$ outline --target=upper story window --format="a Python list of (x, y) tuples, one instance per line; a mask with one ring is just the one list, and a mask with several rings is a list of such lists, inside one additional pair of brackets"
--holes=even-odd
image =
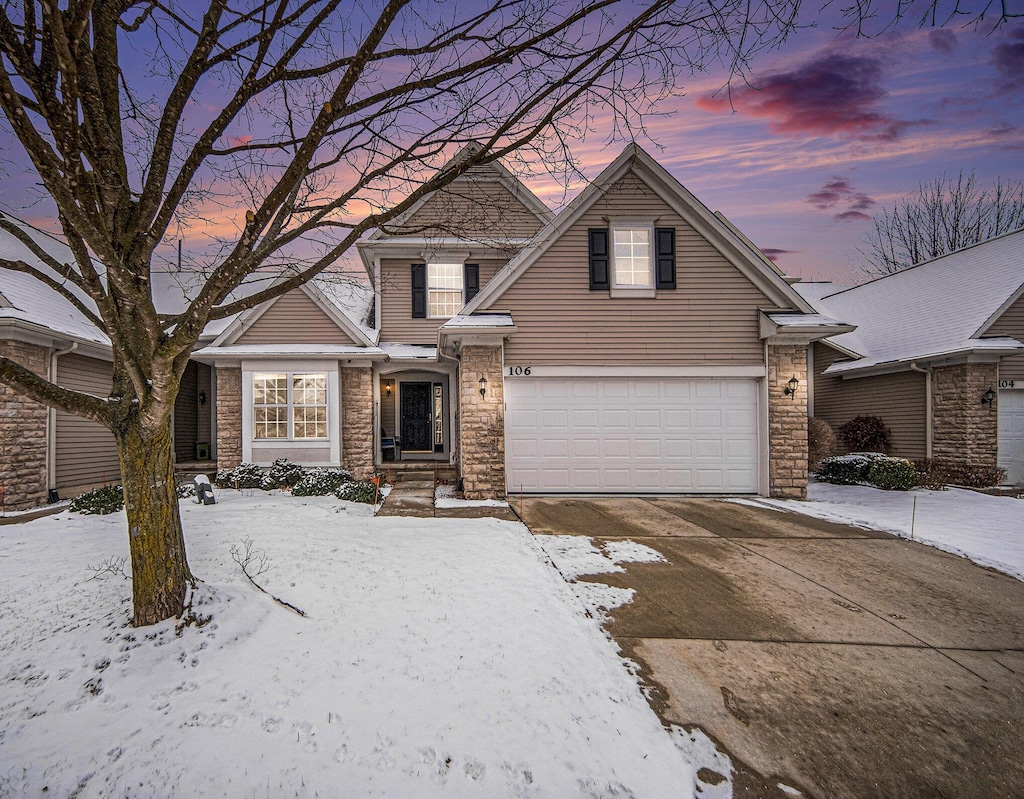
[(308, 440), (328, 438), (327, 374), (293, 373), (253, 373), (253, 436), (255, 440), (288, 439)]
[(428, 313), (429, 317), (449, 318), (457, 314), (463, 305), (463, 264), (435, 263), (427, 263)]
[(614, 287), (641, 287), (648, 288), (653, 286), (653, 265), (650, 228), (622, 227), (612, 229), (613, 243), (612, 274)]

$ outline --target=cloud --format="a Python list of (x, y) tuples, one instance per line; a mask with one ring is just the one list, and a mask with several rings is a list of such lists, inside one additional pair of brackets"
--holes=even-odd
[(992, 61), (1000, 77), (1001, 89), (1005, 91), (1012, 91), (1024, 86), (1024, 26), (1009, 31), (1008, 41), (1002, 41), (993, 48)]
[(762, 253), (773, 262), (777, 262), (781, 256), (797, 253), (799, 251), (776, 248), (760, 248)]
[(867, 212), (875, 205), (875, 201), (864, 192), (857, 191), (851, 182), (844, 177), (834, 176), (822, 186), (822, 188), (806, 197), (806, 201), (820, 210), (829, 211), (836, 211), (832, 217), (838, 221), (869, 221), (872, 217)]
[(959, 43), (954, 32), (945, 28), (932, 30), (928, 34), (928, 40), (931, 47), (936, 51), (948, 55), (953, 53), (957, 48)]
[(698, 98), (695, 103), (704, 110), (723, 111), (732, 107), (741, 113), (767, 119), (773, 132), (820, 135), (834, 135), (850, 141), (892, 141), (898, 139), (908, 127), (917, 123), (894, 117), (879, 108), (879, 103), (889, 95), (882, 85), (884, 73), (882, 60), (873, 57), (827, 52), (816, 56), (790, 71), (766, 75), (759, 88), (745, 86), (732, 91), (731, 97), (707, 95)]

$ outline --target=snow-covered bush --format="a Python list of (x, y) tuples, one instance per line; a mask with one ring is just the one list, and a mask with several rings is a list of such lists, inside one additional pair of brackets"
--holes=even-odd
[(347, 470), (328, 468), (313, 468), (306, 471), (300, 480), (292, 485), (291, 492), (293, 496), (323, 496), (334, 493), (344, 484), (352, 480), (351, 474)]
[(823, 419), (812, 417), (808, 417), (808, 466), (811, 471), (816, 470), (821, 461), (826, 457), (833, 455), (836, 449), (837, 439), (835, 432), (830, 424)]
[(871, 466), (872, 458), (863, 454), (846, 455), (827, 457), (822, 460), (817, 471), (817, 477), (819, 481), (830, 483), (845, 485), (861, 484), (867, 481), (867, 476)]
[(251, 463), (243, 463), (231, 470), (221, 470), (217, 472), (214, 482), (218, 487), (242, 489), (251, 488), (262, 488), (264, 473), (260, 467)]
[(342, 484), (334, 493), (340, 499), (353, 502), (357, 502), (369, 504), (373, 504), (377, 498), (377, 488), (374, 484), (367, 481), (353, 481)]
[(883, 456), (872, 458), (866, 479), (873, 485), (884, 490), (895, 490), (906, 491), (912, 489), (916, 483), (916, 476), (913, 463), (906, 459)]
[(875, 451), (885, 453), (891, 449), (889, 430), (880, 417), (863, 415), (855, 417), (844, 424), (839, 428), (839, 435), (846, 446), (851, 452)]
[(176, 491), (177, 497), (180, 499), (194, 497), (196, 493), (194, 482), (187, 482), (176, 485)]
[(105, 515), (119, 511), (124, 507), (124, 499), (121, 485), (111, 485), (95, 489), (72, 499), (69, 505), (69, 511), (85, 514)]
[(269, 470), (264, 473), (262, 482), (260, 487), (265, 490), (292, 487), (302, 480), (305, 473), (303, 467), (285, 458), (280, 458), (275, 460)]

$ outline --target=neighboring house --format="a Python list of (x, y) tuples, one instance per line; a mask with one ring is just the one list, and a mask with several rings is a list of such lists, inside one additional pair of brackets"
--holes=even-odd
[(1024, 230), (1006, 234), (914, 267), (849, 289), (825, 283), (796, 284), (796, 288), (823, 313), (856, 325), (856, 330), (816, 342), (810, 350), (812, 388), (811, 413), (837, 427), (858, 415), (878, 415), (890, 429), (894, 454), (913, 459), (931, 457), (1005, 468), (1009, 483), (1024, 484), (1024, 340)]
[[(793, 497), (806, 496), (807, 351), (812, 341), (854, 330), (813, 307), (770, 262), (721, 216), (712, 213), (638, 146), (630, 145), (557, 217), (500, 163), (472, 168), (358, 245), (373, 293), (319, 283), (299, 288), (208, 330), (193, 357), (200, 375), (212, 380), (204, 394), (215, 415), (209, 434), (220, 469), (245, 461), (267, 465), (280, 456), (308, 465), (342, 466), (362, 477), (391, 462), (440, 462), (457, 466), (468, 498), (490, 498), (512, 493), (758, 494)], [(39, 343), (41, 359), (62, 347), (66, 337)]]

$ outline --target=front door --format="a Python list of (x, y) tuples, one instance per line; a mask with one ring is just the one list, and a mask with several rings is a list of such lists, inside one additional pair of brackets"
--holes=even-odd
[(404, 452), (433, 452), (433, 425), (431, 389), (431, 382), (402, 382), (400, 395), (401, 437), (401, 447)]

